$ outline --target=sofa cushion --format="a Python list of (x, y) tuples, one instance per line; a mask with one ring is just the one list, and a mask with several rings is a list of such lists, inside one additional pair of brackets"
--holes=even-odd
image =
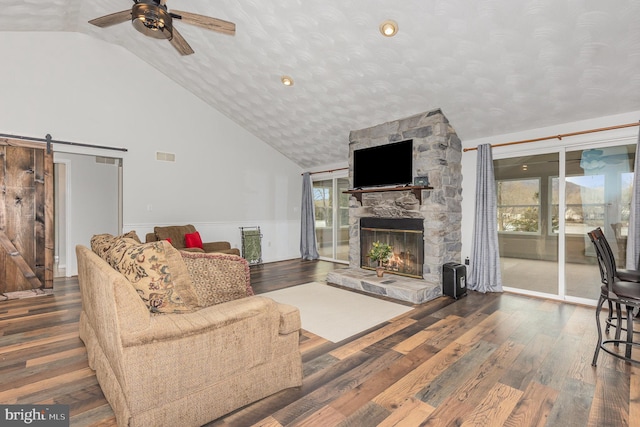
[(246, 260), (238, 256), (215, 253), (197, 253), (181, 251), (181, 255), (184, 261), (198, 298), (199, 305), (205, 307), (249, 296), (254, 295), (250, 282), (250, 273), (249, 266)]
[(195, 232), (196, 230), (194, 226), (190, 224), (186, 225), (178, 226), (164, 226), (162, 227), (158, 226), (154, 227), (154, 232), (158, 240), (164, 240), (170, 238), (173, 246), (178, 249), (181, 249), (185, 247), (184, 236), (186, 234)]
[(186, 248), (196, 248), (203, 249), (203, 243), (200, 235), (198, 231), (194, 231), (196, 232), (185, 234), (184, 239)]
[(131, 239), (124, 239), (112, 249), (111, 260), (115, 262), (114, 268), (126, 277), (134, 287), (139, 295), (152, 313), (178, 313), (191, 312), (198, 308), (198, 299), (193, 287), (189, 274), (179, 252), (164, 240), (143, 244), (133, 244)]

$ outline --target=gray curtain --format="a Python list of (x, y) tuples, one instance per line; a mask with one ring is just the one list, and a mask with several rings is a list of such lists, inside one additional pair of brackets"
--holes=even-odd
[(478, 145), (476, 185), (475, 219), (470, 264), (470, 273), (468, 279), (468, 285), (469, 289), (481, 292), (502, 292), (502, 284), (500, 266), (497, 226), (497, 203), (491, 146), (487, 144)]
[(313, 194), (312, 182), (310, 177), (310, 173), (303, 173), (301, 213), (301, 230), (300, 251), (302, 259), (307, 260), (314, 260), (319, 258), (316, 239)]
[(630, 210), (630, 214), (628, 228), (628, 235), (626, 251), (626, 268), (635, 270), (639, 269), (640, 243), (640, 131), (639, 133), (635, 156), (633, 189)]

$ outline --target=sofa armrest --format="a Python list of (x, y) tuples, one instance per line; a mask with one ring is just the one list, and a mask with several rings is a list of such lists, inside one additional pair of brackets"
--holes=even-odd
[(231, 249), (231, 246), (229, 242), (223, 241), (218, 241), (216, 242), (209, 242), (203, 243), (203, 248), (205, 252), (219, 252), (225, 250)]
[(276, 302), (278, 309), (280, 313), (280, 321), (279, 332), (282, 336), (290, 333), (297, 332), (301, 329), (301, 324), (300, 313), (298, 308), (292, 305), (281, 303)]
[(220, 334), (224, 335), (224, 329), (230, 325), (257, 317), (256, 322), (264, 327), (268, 328), (269, 319), (277, 323), (278, 335), (286, 335), (300, 330), (300, 321), (299, 312), (296, 307), (280, 304), (267, 297), (254, 296), (207, 307), (192, 313), (166, 314), (150, 316), (150, 321), (145, 329), (140, 330), (122, 331), (122, 347), (128, 347), (181, 339), (198, 334), (213, 333), (217, 330)]

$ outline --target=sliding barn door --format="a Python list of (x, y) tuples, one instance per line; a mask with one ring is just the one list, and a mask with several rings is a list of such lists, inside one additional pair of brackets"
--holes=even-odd
[(42, 144), (0, 138), (0, 293), (49, 288), (53, 286), (53, 152), (48, 153)]

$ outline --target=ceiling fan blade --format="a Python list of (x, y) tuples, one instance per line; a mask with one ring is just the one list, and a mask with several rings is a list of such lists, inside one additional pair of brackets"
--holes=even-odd
[(175, 18), (180, 19), (184, 22), (195, 26), (229, 35), (235, 35), (235, 25), (234, 23), (206, 16), (183, 11), (171, 10), (171, 13)]
[(183, 56), (189, 55), (194, 53), (193, 49), (190, 46), (187, 42), (177, 30), (173, 26), (173, 37), (170, 41), (171, 45)]
[(102, 28), (107, 27), (128, 21), (130, 21), (132, 16), (131, 13), (131, 9), (126, 10), (103, 16), (89, 21), (89, 23), (97, 26)]

